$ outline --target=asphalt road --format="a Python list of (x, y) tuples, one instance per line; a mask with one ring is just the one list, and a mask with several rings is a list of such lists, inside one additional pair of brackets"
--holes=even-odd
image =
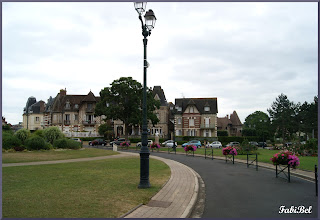
[[(315, 183), (305, 180), (299, 178), (291, 175), (291, 181), (289, 184), (286, 179), (276, 178), (275, 171), (270, 170), (259, 167), (258, 171), (253, 167), (247, 168), (246, 164), (235, 163), (235, 164), (216, 159), (212, 160), (201, 157), (194, 157), (183, 155), (151, 152), (151, 155), (167, 158), (180, 162), (192, 168), (201, 176), (205, 183), (205, 206), (202, 218), (318, 218), (318, 197), (315, 196)], [(279, 213), (281, 206), (289, 210), (292, 206), (297, 207), (302, 206), (306, 208), (312, 207), (310, 214), (304, 213)], [(298, 212), (298, 208), (294, 208)]]

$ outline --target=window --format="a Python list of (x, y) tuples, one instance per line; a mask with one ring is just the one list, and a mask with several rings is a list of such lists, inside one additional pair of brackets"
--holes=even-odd
[(77, 109), (79, 108), (79, 105), (77, 104), (76, 103), (74, 107)]
[(194, 119), (189, 119), (189, 126), (194, 126)]
[(106, 103), (106, 107), (109, 107), (110, 105), (107, 101)]
[(204, 111), (208, 112), (209, 110), (210, 112), (210, 108), (211, 107), (208, 106), (204, 107)]
[(180, 118), (178, 118), (178, 124), (181, 124), (182, 123), (182, 119)]
[(66, 121), (70, 121), (70, 114), (65, 114), (65, 119)]
[(70, 102), (68, 100), (65, 105), (66, 110), (67, 109), (70, 109)]
[(74, 116), (74, 120), (77, 121), (79, 120), (79, 118), (78, 114), (75, 114)]
[(88, 103), (87, 106), (88, 110), (91, 110), (92, 108), (92, 103)]
[(190, 107), (189, 111), (190, 113), (194, 113), (194, 107)]

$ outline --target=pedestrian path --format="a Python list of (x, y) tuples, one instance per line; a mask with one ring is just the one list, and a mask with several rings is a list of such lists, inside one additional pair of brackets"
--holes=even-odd
[(118, 158), (127, 157), (131, 155), (122, 154), (121, 152), (121, 154), (105, 156), (95, 157), (85, 158), (69, 159), (63, 160), (45, 161), (32, 162), (16, 163), (6, 163), (2, 164), (2, 167), (9, 167), (18, 166), (35, 165), (54, 164), (66, 163), (75, 162), (91, 161), (96, 160), (100, 160), (114, 158)]

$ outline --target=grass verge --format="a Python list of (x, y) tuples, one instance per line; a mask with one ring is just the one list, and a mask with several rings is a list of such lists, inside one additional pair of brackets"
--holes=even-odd
[(128, 157), (128, 158), (100, 160), (95, 161), (47, 165), (36, 166), (4, 167), (2, 183), (3, 195), (3, 217), (8, 218), (115, 218), (119, 217), (138, 205), (142, 203), (146, 203), (160, 190), (162, 186), (170, 177), (170, 168), (164, 163), (158, 160), (150, 159), (150, 178), (151, 188), (147, 189), (137, 189), (140, 178), (140, 163), (138, 157)]
[[(304, 156), (299, 156), (300, 164), (297, 169), (305, 170), (310, 171), (314, 171), (314, 166), (318, 164), (318, 157)], [(279, 152), (279, 150), (258, 149), (258, 163), (261, 162), (272, 164), (270, 160), (274, 154)], [(213, 149), (213, 155), (216, 156), (225, 157), (222, 153), (222, 149)], [(195, 152), (195, 154), (205, 155), (205, 149), (203, 148), (198, 148)], [(239, 159), (246, 160), (247, 156), (245, 155), (238, 155), (234, 157), (236, 158), (234, 159)], [(185, 153), (184, 149), (179, 147), (178, 147), (176, 152)], [(169, 150), (166, 148), (160, 148), (160, 152), (161, 151), (167, 152)], [(206, 153), (211, 153), (211, 150)]]
[(100, 149), (90, 148), (83, 148), (79, 150), (63, 150), (57, 151), (53, 150), (45, 151), (20, 152), (3, 152), (2, 155), (2, 163), (12, 163), (31, 162), (40, 161), (61, 160), (70, 159), (85, 158), (92, 157), (105, 156), (119, 154), (118, 152), (108, 151)]

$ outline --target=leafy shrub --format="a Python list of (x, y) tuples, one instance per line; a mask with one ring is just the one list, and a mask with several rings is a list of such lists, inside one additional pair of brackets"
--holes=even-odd
[(26, 129), (23, 128), (23, 129), (18, 130), (15, 134), (17, 138), (19, 138), (23, 144), (28, 138), (29, 136), (30, 138), (30, 131)]
[(219, 137), (224, 136), (228, 136), (228, 131), (224, 130), (218, 130), (217, 133), (218, 138)]
[(46, 128), (43, 132), (44, 137), (49, 143), (53, 144), (55, 140), (60, 139), (64, 137), (64, 134), (58, 129), (60, 128), (54, 127), (48, 127), (50, 128)]
[(70, 149), (79, 149), (83, 146), (80, 145), (82, 144), (76, 141), (71, 139), (67, 139), (67, 148)]
[(26, 140), (26, 144), (25, 144), (27, 149), (30, 150), (46, 150), (50, 149), (49, 146), (44, 139), (45, 138), (43, 138), (39, 136), (33, 136), (31, 137)]
[(83, 146), (80, 145), (82, 144), (78, 142), (70, 139), (65, 138), (61, 138), (56, 140), (55, 140), (53, 144), (54, 149), (55, 148), (70, 149), (79, 149)]
[(11, 133), (9, 132), (3, 132), (2, 137), (2, 148), (6, 150), (13, 149), (11, 148), (17, 147), (22, 145), (21, 140)]
[(248, 140), (247, 141), (246, 137), (238, 148), (237, 146), (238, 154), (256, 153), (256, 151), (258, 148), (257, 146), (250, 144)]
[(38, 130), (40, 129), (36, 130), (36, 131), (32, 133), (32, 135), (36, 135), (44, 138), (44, 130)]

